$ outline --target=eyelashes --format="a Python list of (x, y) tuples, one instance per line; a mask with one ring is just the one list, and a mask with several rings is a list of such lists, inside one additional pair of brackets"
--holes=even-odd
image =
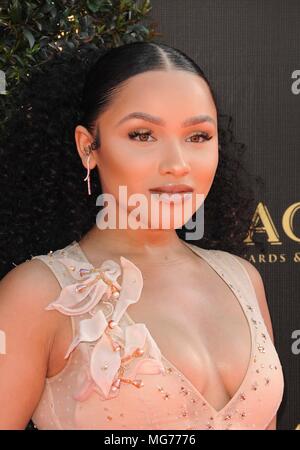
[[(128, 133), (129, 138), (132, 140), (137, 140), (140, 142), (151, 142), (150, 140), (144, 139), (140, 140), (135, 138), (139, 137), (138, 138), (142, 136), (147, 137), (145, 138), (152, 136), (153, 131), (146, 129), (144, 130), (135, 130), (131, 132)], [(210, 136), (208, 133), (204, 132), (194, 132), (190, 137), (190, 138), (199, 137), (203, 139), (203, 141), (191, 141), (189, 142), (196, 143), (200, 143), (205, 141), (209, 141), (214, 136)]]

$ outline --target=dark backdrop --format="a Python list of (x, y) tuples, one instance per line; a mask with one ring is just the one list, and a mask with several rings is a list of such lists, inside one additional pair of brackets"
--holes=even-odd
[(276, 347), (284, 370), (285, 382), (285, 392), (277, 417), (278, 429), (294, 429), (300, 421), (300, 304), (299, 300), (300, 220), (299, 171), (300, 165), (299, 148), (300, 128), (299, 124), (300, 100), (300, 0), (152, 0), (151, 19), (156, 22), (161, 36), (156, 38), (156, 42), (164, 42), (182, 50), (194, 59), (206, 73), (216, 92), (220, 110), (234, 118), (234, 131), (239, 141), (244, 142), (248, 148), (245, 154), (246, 163), (250, 170), (265, 179), (265, 188), (257, 191), (257, 209), (254, 213), (254, 229), (267, 244), (267, 252), (263, 257), (253, 245), (245, 245), (245, 255), (258, 269), (263, 277), (273, 325)]

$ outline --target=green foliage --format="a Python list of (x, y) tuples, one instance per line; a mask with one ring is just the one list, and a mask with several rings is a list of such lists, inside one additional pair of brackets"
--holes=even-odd
[(14, 83), (26, 78), (27, 73), (30, 68), (47, 60), (53, 52), (77, 48), (82, 44), (87, 44), (99, 46), (112, 47), (139, 40), (147, 40), (152, 38), (155, 34), (154, 30), (139, 23), (151, 10), (150, 1), (137, 2), (130, 0), (90, 0), (86, 1), (64, 0), (24, 1), (12, 0), (1, 3), (0, 14), (0, 29), (2, 38), (0, 44), (0, 69), (5, 72), (8, 85), (12, 79)]
[[(62, 51), (75, 51), (83, 45), (88, 46), (111, 48), (135, 41), (147, 41), (160, 34), (156, 33), (152, 25), (146, 26), (142, 22), (151, 10), (150, 0), (135, 1), (131, 0), (36, 0), (32, 1), (12, 0), (0, 1), (0, 70), (4, 72), (6, 80), (6, 94), (0, 92), (0, 131), (8, 119), (9, 101), (8, 97), (14, 92), (21, 81), (27, 82), (30, 77), (30, 71), (34, 68), (38, 70), (41, 65), (46, 63), (56, 53)], [(4, 110), (5, 117), (1, 116)]]

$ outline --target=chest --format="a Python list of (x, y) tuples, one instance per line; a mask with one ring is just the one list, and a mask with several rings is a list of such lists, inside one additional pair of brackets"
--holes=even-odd
[[(127, 307), (127, 313), (134, 322), (145, 324), (160, 349), (166, 364), (171, 363), (210, 403), (216, 409), (221, 409), (237, 391), (247, 371), (251, 347), (251, 337), (248, 320), (238, 299), (219, 274), (209, 267), (204, 266), (199, 267), (199, 263), (195, 266), (191, 264), (178, 270), (171, 269), (158, 271), (154, 274), (143, 271), (143, 288), (139, 301)], [(72, 337), (72, 330), (69, 317), (64, 316), (56, 337), (50, 359), (48, 376), (54, 375), (61, 370), (66, 362), (64, 356)]]
[(145, 324), (159, 347), (165, 360), (171, 362), (202, 394), (210, 399), (211, 403), (220, 408), (235, 394), (244, 378), (248, 367), (251, 347), (251, 337), (248, 320), (239, 301), (233, 292), (220, 276), (212, 269), (203, 269), (199, 274), (199, 266), (196, 272), (183, 270), (180, 274), (170, 271), (161, 278), (159, 276), (154, 283), (151, 277), (144, 276), (144, 285), (141, 297), (138, 303), (129, 306), (127, 312), (131, 319)]

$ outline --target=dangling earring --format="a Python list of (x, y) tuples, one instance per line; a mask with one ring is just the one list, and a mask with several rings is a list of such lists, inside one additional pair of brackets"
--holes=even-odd
[(88, 182), (88, 195), (91, 195), (90, 178), (90, 169), (89, 165), (90, 161), (90, 157), (91, 149), (89, 145), (88, 150), (85, 149), (85, 153), (88, 155), (87, 162), (87, 174), (85, 178), (83, 180)]
[(96, 149), (96, 143), (94, 142), (91, 144), (84, 148), (84, 150), (87, 156), (88, 156), (87, 161), (87, 174), (83, 181), (88, 181), (88, 195), (91, 195), (90, 176), (90, 165), (89, 167), (91, 152)]

